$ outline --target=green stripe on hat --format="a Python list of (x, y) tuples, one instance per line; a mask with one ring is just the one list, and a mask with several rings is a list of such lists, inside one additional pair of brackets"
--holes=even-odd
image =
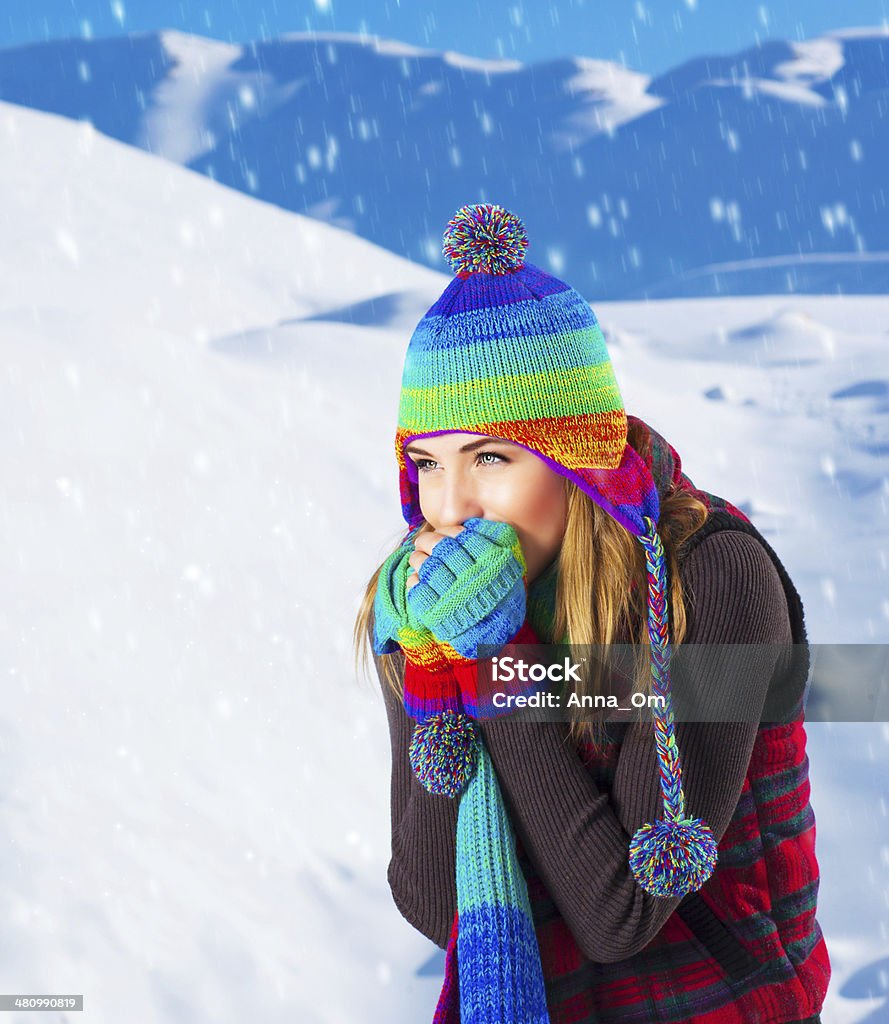
[(398, 425), (407, 430), (417, 432), (460, 429), (464, 425), (501, 421), (517, 421), (553, 417), (608, 413), (621, 410), (624, 406), (610, 361), (596, 365), (525, 374), (503, 375), (471, 379), (455, 384), (441, 383), (433, 387), (416, 388), (402, 387)]

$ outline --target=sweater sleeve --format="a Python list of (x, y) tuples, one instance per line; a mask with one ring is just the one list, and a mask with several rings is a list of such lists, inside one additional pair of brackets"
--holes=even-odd
[[(394, 902), (405, 919), (442, 949), (446, 948), (457, 905), (456, 886), (456, 829), (458, 805), (456, 800), (429, 793), (418, 781), (409, 763), (408, 750), (415, 724), (406, 712), (402, 702), (385, 683), (381, 667), (381, 658), (375, 655), (374, 659), (385, 703), (391, 743), (391, 855), (387, 876)], [(399, 652), (386, 656), (396, 660), (400, 675), (403, 670), (404, 656)]]
[[(567, 739), (566, 722), (533, 722), (526, 716), (509, 716), (480, 723), (513, 823), (525, 849), (585, 957), (596, 962), (616, 962), (635, 954), (649, 943), (677, 907), (681, 898), (653, 897), (637, 884), (628, 864), (630, 838), (642, 824), (663, 817), (663, 804), (651, 720), (630, 724), (623, 739), (610, 795), (601, 791)], [(792, 643), (788, 607), (779, 575), (767, 553), (752, 535), (727, 529), (710, 535), (690, 553), (682, 570), (690, 621), (685, 643), (759, 645), (738, 664), (727, 665), (724, 657), (715, 659), (714, 674), (700, 673), (712, 683), (714, 695), (733, 687), (748, 720), (741, 722), (676, 722), (687, 811), (709, 823), (717, 842), (722, 839), (739, 799), (768, 689), (777, 665), (786, 656), (778, 645)]]

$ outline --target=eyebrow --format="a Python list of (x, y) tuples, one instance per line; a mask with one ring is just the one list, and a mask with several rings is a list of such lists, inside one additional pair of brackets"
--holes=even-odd
[[(514, 443), (504, 439), (488, 438), (481, 438), (483, 439), (468, 443), (457, 450), (462, 453), (471, 451), (486, 445), (507, 445), (517, 447)], [(436, 457), (429, 453), (413, 445), (409, 445), (405, 450), (405, 454), (417, 454), (434, 459)]]

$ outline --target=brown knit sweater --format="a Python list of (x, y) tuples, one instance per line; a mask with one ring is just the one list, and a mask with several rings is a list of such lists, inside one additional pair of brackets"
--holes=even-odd
[[(676, 908), (680, 899), (653, 898), (636, 883), (628, 864), (629, 838), (641, 824), (662, 817), (663, 807), (651, 722), (627, 723), (622, 734), (619, 760), (610, 794), (602, 793), (575, 749), (565, 743), (566, 722), (531, 722), (525, 717), (513, 715), (480, 723), (516, 833), (585, 957), (598, 962), (616, 962), (647, 946)], [(776, 567), (756, 538), (740, 531), (723, 530), (705, 538), (686, 558), (681, 569), (689, 617), (688, 644), (756, 644), (756, 655), (729, 666), (723, 657), (710, 677), (714, 695), (731, 689), (746, 722), (676, 722), (687, 807), (710, 825), (717, 843), (722, 839), (738, 802), (770, 683), (785, 667), (792, 638), (787, 601)], [(457, 801), (427, 793), (411, 771), (407, 750), (415, 724), (381, 678), (392, 748), (390, 889), (401, 914), (415, 927), (444, 950), (456, 909), (455, 856)]]

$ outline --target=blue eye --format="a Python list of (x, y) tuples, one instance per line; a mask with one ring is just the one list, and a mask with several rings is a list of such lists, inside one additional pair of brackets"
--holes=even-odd
[[(499, 463), (507, 463), (512, 460), (494, 451), (482, 451), (478, 453), (477, 462), (488, 456), (497, 461), (480, 463), (484, 466), (493, 466)], [(421, 458), (413, 460), (419, 473), (431, 472), (427, 465), (433, 466), (437, 464), (434, 460)]]
[[(496, 460), (504, 462), (510, 461), (503, 456), (498, 453), (491, 451), (484, 451), (479, 453), (479, 460), (487, 456), (491, 456)], [(497, 463), (486, 463), (486, 465), (494, 465)]]

